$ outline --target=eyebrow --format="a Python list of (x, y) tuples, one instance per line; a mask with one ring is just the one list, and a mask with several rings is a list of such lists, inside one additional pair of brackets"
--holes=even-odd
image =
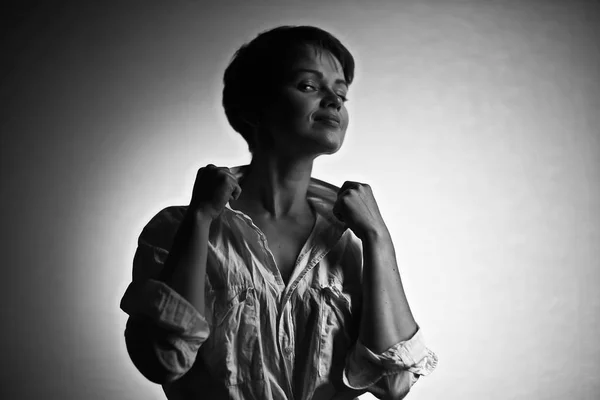
[[(305, 72), (311, 73), (316, 75), (320, 78), (322, 79), (324, 77), (323, 73), (317, 70), (305, 68), (294, 69), (293, 74), (295, 75), (300, 73)], [(343, 79), (338, 79), (333, 83), (338, 84), (342, 84), (346, 86), (346, 88), (350, 88), (347, 82)]]

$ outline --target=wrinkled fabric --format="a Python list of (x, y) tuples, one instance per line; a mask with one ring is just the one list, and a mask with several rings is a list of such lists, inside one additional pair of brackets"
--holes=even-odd
[[(121, 301), (121, 308), (130, 316), (125, 333), (129, 354), (136, 367), (150, 380), (161, 383), (168, 399), (293, 400), (353, 399), (368, 390), (378, 398), (402, 399), (420, 376), (429, 374), (437, 365), (437, 356), (425, 346), (420, 327), (412, 338), (394, 345), (379, 355), (362, 345), (358, 337), (362, 300), (362, 243), (347, 226), (333, 216), (332, 209), (339, 188), (311, 177), (307, 198), (316, 214), (316, 222), (298, 257), (287, 286), (283, 281), (264, 235), (246, 214), (227, 206), (210, 227), (206, 279), (206, 310), (197, 310), (185, 299), (160, 280), (159, 276), (176, 232), (186, 210), (185, 205), (164, 208), (145, 226), (139, 238), (133, 266), (133, 279)], [(241, 166), (230, 169), (238, 179), (242, 179), (249, 166)]]

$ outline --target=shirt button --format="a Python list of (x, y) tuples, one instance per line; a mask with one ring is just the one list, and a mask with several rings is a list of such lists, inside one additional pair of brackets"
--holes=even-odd
[(284, 353), (288, 356), (290, 356), (293, 352), (293, 348), (291, 347), (288, 347), (284, 348)]

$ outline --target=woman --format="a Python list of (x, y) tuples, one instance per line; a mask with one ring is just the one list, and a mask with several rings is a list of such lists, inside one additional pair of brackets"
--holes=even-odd
[(346, 48), (330, 34), (315, 27), (280, 27), (263, 33), (239, 50), (225, 72), (223, 103), (229, 122), (247, 141), (253, 157), (250, 165), (230, 169), (210, 164), (198, 171), (189, 206), (168, 207), (157, 214), (142, 231), (134, 260), (133, 280), (122, 299), (121, 308), (130, 315), (125, 332), (126, 343), (132, 361), (146, 378), (162, 385), (169, 399), (297, 399), (352, 399), (368, 390), (379, 398), (402, 399), (420, 376), (429, 374), (436, 366), (437, 356), (424, 346), (422, 334), (409, 309), (397, 268), (393, 244), (369, 185), (346, 181), (340, 189), (311, 177), (313, 162), (318, 155), (335, 153), (342, 145), (349, 120), (344, 104), (354, 71), (354, 60)]

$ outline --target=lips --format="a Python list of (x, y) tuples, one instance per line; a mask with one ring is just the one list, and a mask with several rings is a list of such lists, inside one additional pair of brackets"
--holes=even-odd
[(322, 122), (331, 125), (335, 126), (339, 126), (340, 124), (340, 119), (337, 115), (327, 113), (329, 114), (324, 114), (316, 115), (313, 119), (317, 122)]

